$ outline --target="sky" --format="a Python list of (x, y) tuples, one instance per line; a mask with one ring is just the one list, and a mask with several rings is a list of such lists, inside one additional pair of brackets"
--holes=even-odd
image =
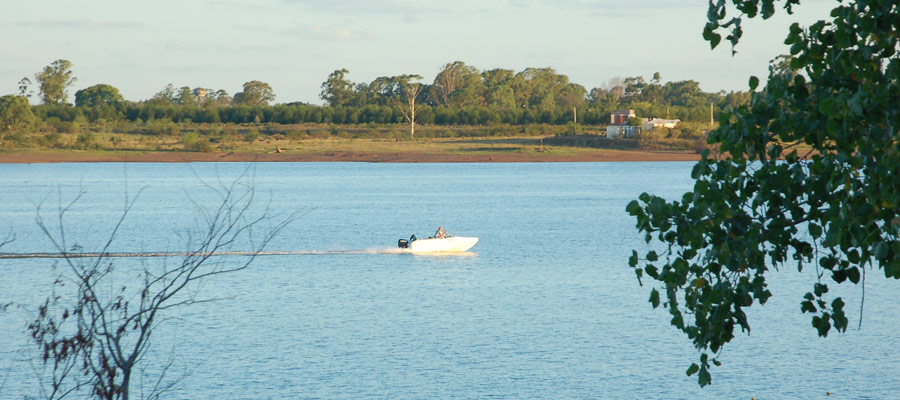
[(482, 71), (497, 68), (519, 71), (529, 67), (550, 67), (588, 89), (605, 86), (611, 78), (641, 76), (648, 80), (658, 71), (663, 81), (696, 80), (705, 92), (746, 90), (749, 75), (766, 76), (768, 61), (789, 51), (782, 42), (792, 21), (807, 25), (826, 17), (835, 0), (807, 0), (790, 15), (780, 13), (768, 21), (744, 21), (744, 36), (733, 57), (728, 42), (713, 51), (702, 38), (707, 0), (206, 0), (159, 0), (151, 1), (95, 0), (0, 0), (0, 95), (17, 93), (20, 79), (33, 76), (56, 59), (71, 60), (76, 81), (70, 90), (70, 103), (76, 91), (100, 83), (116, 86), (127, 100), (145, 100), (169, 85), (223, 89), (232, 95), (242, 90), (242, 83), (256, 79), (271, 84), (278, 103), (301, 102), (320, 104), (321, 85), (331, 72), (345, 67), (352, 82), (370, 82), (380, 76), (418, 74), (429, 84), (444, 64), (459, 60)]

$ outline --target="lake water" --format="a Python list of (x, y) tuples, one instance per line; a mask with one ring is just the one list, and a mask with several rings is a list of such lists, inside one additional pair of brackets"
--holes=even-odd
[[(861, 292), (857, 286), (831, 290), (845, 296), (852, 330), (820, 339), (799, 307), (802, 295), (811, 289), (815, 271), (786, 268), (769, 278), (774, 298), (764, 307), (750, 310), (752, 335), (740, 334), (721, 354), (722, 367), (713, 368), (713, 385), (701, 390), (684, 372), (698, 357), (689, 340), (669, 325), (666, 311), (652, 309), (647, 301), (650, 287), (640, 287), (626, 262), (631, 250), (645, 248), (624, 205), (644, 191), (675, 198), (691, 187), (689, 163), (368, 164), (364, 163), (262, 163), (248, 166), (260, 208), (266, 204), (280, 212), (303, 212), (267, 249), (301, 254), (258, 257), (250, 269), (206, 281), (200, 295), (224, 299), (177, 310), (155, 333), (154, 350), (145, 361), (147, 381), (175, 354), (169, 376), (181, 379), (165, 399), (296, 399), (423, 398), (658, 399), (729, 398), (879, 399), (900, 397), (900, 345), (900, 286), (874, 270), (867, 279), (862, 330), (856, 330)], [(215, 204), (204, 183), (229, 182), (248, 170), (247, 163), (157, 164), (0, 164), (0, 240), (13, 232), (16, 238), (0, 252), (53, 252), (53, 246), (35, 224), (35, 209), (40, 205), (48, 222), (59, 205), (82, 193), (66, 221), (68, 242), (89, 251), (98, 251), (128, 196), (141, 192), (111, 251), (180, 251), (196, 217), (195, 205)], [(26, 341), (25, 322), (62, 268), (48, 259), (0, 260), (0, 303), (17, 303), (0, 314), (0, 399), (39, 394), (34, 347)], [(398, 238), (430, 236), (439, 225), (458, 236), (478, 236), (481, 240), (467, 255), (425, 256), (392, 253)], [(160, 259), (113, 259), (124, 267)]]

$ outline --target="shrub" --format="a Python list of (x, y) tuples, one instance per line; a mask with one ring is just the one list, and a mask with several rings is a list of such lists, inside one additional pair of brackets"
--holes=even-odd
[(44, 142), (48, 147), (55, 148), (60, 148), (64, 147), (63, 139), (61, 134), (57, 132), (52, 132), (44, 136)]
[(187, 150), (190, 149), (198, 142), (199, 138), (198, 134), (195, 132), (186, 132), (182, 138), (182, 142), (183, 148)]
[(287, 133), (286, 137), (287, 139), (292, 141), (301, 140), (309, 136), (304, 132), (296, 131), (292, 130)]
[(260, 138), (260, 134), (258, 130), (254, 128), (255, 129), (251, 129), (244, 134), (243, 140), (249, 143), (251, 143), (259, 139)]
[(99, 148), (99, 144), (96, 137), (95, 133), (89, 130), (86, 130), (77, 136), (76, 143), (83, 149), (95, 149)]
[(78, 133), (82, 130), (79, 122), (73, 121), (61, 121), (57, 126), (57, 131), (65, 133), (73, 134)]
[(202, 152), (206, 153), (215, 151), (215, 146), (207, 139), (201, 138), (191, 144), (190, 147), (186, 147), (185, 150), (197, 152)]

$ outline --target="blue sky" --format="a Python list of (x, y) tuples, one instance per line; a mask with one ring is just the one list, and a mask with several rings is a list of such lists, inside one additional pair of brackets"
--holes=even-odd
[(707, 1), (699, 0), (314, 0), (162, 0), (138, 2), (117, 0), (3, 0), (0, 6), (0, 95), (16, 93), (19, 79), (34, 74), (58, 58), (71, 60), (77, 81), (70, 92), (102, 82), (117, 87), (128, 100), (145, 100), (168, 85), (224, 89), (233, 95), (248, 80), (269, 82), (276, 94), (276, 103), (299, 101), (319, 104), (320, 85), (333, 70), (346, 67), (353, 82), (369, 82), (382, 75), (419, 74), (430, 84), (442, 65), (457, 59), (481, 70), (504, 68), (519, 71), (527, 67), (551, 67), (589, 89), (602, 86), (613, 77), (643, 76), (647, 79), (659, 71), (664, 81), (695, 79), (705, 91), (746, 90), (749, 74), (765, 76), (769, 59), (788, 51), (781, 43), (791, 22), (809, 23), (826, 16), (834, 0), (806, 0), (793, 16), (780, 15), (772, 20), (745, 22), (745, 37), (733, 58), (726, 43), (712, 52), (701, 36)]

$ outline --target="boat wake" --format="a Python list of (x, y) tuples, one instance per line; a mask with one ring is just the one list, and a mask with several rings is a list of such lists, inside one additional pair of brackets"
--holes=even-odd
[(181, 257), (194, 255), (233, 256), (313, 256), (383, 254), (411, 254), (427, 256), (472, 256), (476, 254), (472, 252), (418, 252), (414, 253), (408, 249), (390, 247), (380, 248), (336, 250), (310, 250), (288, 251), (265, 251), (261, 252), (237, 251), (218, 252), (206, 254), (195, 254), (184, 252), (143, 252), (71, 253), (0, 253), (0, 259), (50, 258), (90, 258), (105, 257), (128, 258), (153, 257)]

